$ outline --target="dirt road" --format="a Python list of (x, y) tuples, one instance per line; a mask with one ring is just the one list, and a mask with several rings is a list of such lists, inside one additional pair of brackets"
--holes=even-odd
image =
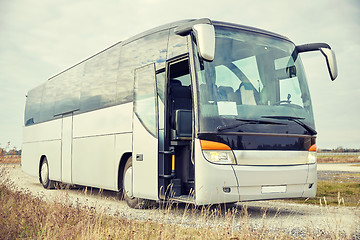
[(178, 224), (191, 227), (201, 227), (206, 226), (211, 227), (221, 225), (229, 226), (235, 230), (240, 228), (241, 224), (249, 224), (255, 229), (281, 230), (300, 237), (304, 232), (314, 232), (320, 235), (324, 232), (342, 232), (348, 236), (353, 235), (356, 231), (356, 237), (360, 237), (360, 208), (348, 207), (340, 207), (318, 206), (290, 203), (279, 201), (264, 201), (240, 203), (235, 205), (233, 211), (240, 213), (247, 209), (248, 215), (244, 217), (242, 214), (234, 214), (231, 221), (225, 216), (224, 212), (217, 214), (215, 208), (209, 210), (209, 216), (204, 217), (200, 210), (194, 210), (194, 207), (183, 204), (180, 204), (172, 209), (161, 206), (153, 209), (143, 210), (137, 210), (129, 208), (124, 201), (117, 200), (117, 193), (109, 191), (103, 191), (96, 189), (81, 188), (66, 190), (45, 190), (36, 178), (29, 176), (22, 172), (19, 165), (1, 165), (8, 171), (8, 175), (13, 187), (30, 193), (35, 196), (48, 201), (59, 201), (68, 204), (76, 204), (94, 207), (107, 214), (119, 216), (130, 219), (147, 220)]
[(333, 164), (327, 163), (317, 164), (317, 170), (320, 171), (332, 171), (349, 172), (360, 172), (360, 163), (331, 163)]

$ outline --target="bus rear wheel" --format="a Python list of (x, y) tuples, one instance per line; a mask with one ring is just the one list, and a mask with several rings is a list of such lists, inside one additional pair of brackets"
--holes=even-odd
[(43, 160), (41, 163), (39, 174), (39, 180), (41, 184), (42, 184), (45, 189), (53, 189), (55, 184), (55, 182), (49, 179), (49, 167), (48, 162), (46, 157), (45, 156)]
[(123, 186), (123, 196), (126, 202), (129, 207), (137, 209), (141, 209), (148, 208), (150, 203), (150, 201), (145, 199), (133, 197), (132, 194), (132, 157), (129, 157), (125, 165), (123, 173), (123, 182), (122, 180)]

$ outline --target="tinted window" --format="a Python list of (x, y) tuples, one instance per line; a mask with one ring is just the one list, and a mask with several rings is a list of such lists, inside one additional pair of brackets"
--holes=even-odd
[(45, 121), (49, 120), (53, 118), (55, 114), (54, 109), (55, 103), (55, 99), (57, 86), (55, 81), (54, 81), (51, 80), (46, 82), (45, 88), (43, 92), (41, 104), (40, 119), (40, 121)]
[[(168, 40), (169, 30), (165, 30), (128, 43), (124, 46), (120, 43), (71, 68), (52, 78), (41, 87), (39, 87), (29, 92), (25, 113), (25, 124), (27, 125), (53, 119), (54, 117), (68, 112), (75, 111), (75, 114), (129, 102), (133, 101), (134, 75), (134, 69), (154, 62), (156, 69), (164, 68), (167, 54)], [(177, 42), (175, 48), (179, 49), (187, 45), (183, 37), (175, 37), (173, 41)]]
[(83, 112), (115, 105), (116, 89), (116, 82), (118, 73), (118, 69), (120, 52), (121, 45), (117, 45), (99, 54), (95, 57), (89, 60), (85, 63), (85, 67), (83, 80), (82, 84), (80, 104), (80, 111)]
[(188, 53), (187, 38), (186, 36), (180, 36), (175, 34), (173, 29), (171, 29), (170, 32), (169, 39), (168, 50), (167, 59), (169, 59), (183, 54)]
[(157, 120), (156, 109), (156, 99), (157, 97), (155, 85), (155, 69), (153, 64), (149, 65), (135, 70), (135, 74), (134, 95), (134, 109), (137, 116), (143, 125), (153, 136), (157, 136), (157, 123), (156, 118)]
[(84, 63), (82, 63), (66, 71), (50, 80), (48, 81), (55, 81), (56, 83), (55, 111), (54, 114), (59, 115), (67, 112), (74, 111), (79, 109), (79, 103), (82, 75), (83, 75)]
[(29, 92), (26, 100), (25, 117), (24, 121), (25, 126), (40, 122), (40, 111), (41, 99), (44, 87), (44, 85), (42, 85), (30, 91)]
[(149, 35), (145, 37), (138, 39), (123, 46), (121, 53), (119, 71), (119, 76), (117, 80), (117, 103), (122, 103), (131, 101), (132, 95), (133, 84), (134, 76), (134, 69), (145, 65), (151, 63), (155, 63), (156, 70), (164, 67), (166, 59), (168, 34), (170, 31), (166, 30), (164, 31)]

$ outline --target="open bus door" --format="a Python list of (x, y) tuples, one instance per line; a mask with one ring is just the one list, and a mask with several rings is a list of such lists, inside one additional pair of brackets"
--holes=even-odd
[(133, 141), (132, 162), (133, 196), (135, 197), (154, 200), (158, 200), (158, 130), (157, 97), (155, 75), (155, 68), (154, 64), (150, 64), (135, 70), (134, 95), (133, 120)]

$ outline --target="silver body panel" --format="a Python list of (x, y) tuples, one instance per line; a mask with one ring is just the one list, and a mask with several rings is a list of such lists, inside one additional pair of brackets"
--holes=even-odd
[(277, 166), (292, 165), (307, 164), (308, 160), (308, 151), (269, 151), (263, 150), (259, 151), (253, 150), (234, 150), (233, 152), (237, 161), (237, 165), (252, 165), (257, 166), (261, 165), (266, 166), (270, 166), (279, 165)]
[[(37, 124), (23, 128), (23, 148), (22, 170), (27, 173), (37, 177), (39, 173), (39, 167), (41, 156), (46, 156), (49, 164), (49, 178), (52, 180), (113, 190), (118, 190), (118, 170), (121, 157), (125, 152), (132, 153), (132, 102), (82, 114)], [(68, 128), (65, 132), (63, 128), (63, 121), (67, 122)], [(63, 147), (61, 147), (67, 145), (66, 154)], [(72, 131), (69, 130), (72, 124)]]

